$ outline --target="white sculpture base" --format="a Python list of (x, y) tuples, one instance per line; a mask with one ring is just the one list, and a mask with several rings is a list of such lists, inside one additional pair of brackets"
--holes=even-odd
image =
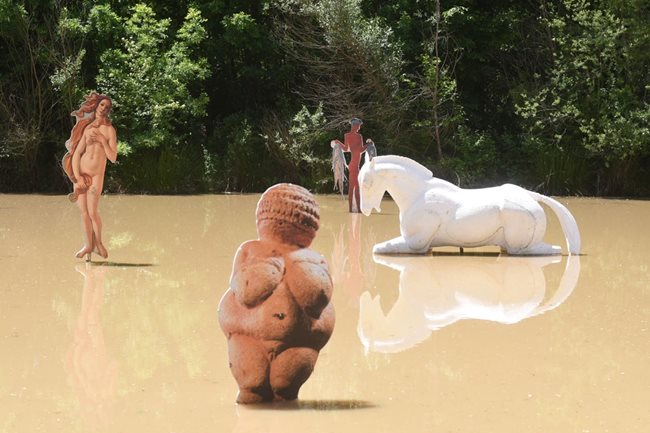
[(425, 254), (433, 247), (443, 246), (474, 247), (490, 245), (498, 246), (510, 255), (546, 255), (561, 254), (561, 247), (548, 244), (542, 241), (546, 230), (546, 216), (539, 202), (548, 205), (558, 217), (565, 236), (569, 254), (580, 254), (581, 241), (577, 223), (569, 211), (559, 202), (549, 197), (509, 184), (485, 189), (463, 189), (443, 180), (434, 178), (430, 170), (410, 159), (401, 156), (388, 155), (376, 157), (362, 167), (359, 177), (362, 213), (369, 215), (374, 207), (378, 212), (384, 193), (388, 191), (399, 207), (401, 236), (375, 245), (373, 252), (380, 254)]

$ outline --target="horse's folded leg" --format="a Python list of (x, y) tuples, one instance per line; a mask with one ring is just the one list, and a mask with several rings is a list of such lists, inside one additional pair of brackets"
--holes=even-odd
[(387, 254), (394, 253), (394, 248), (390, 245), (390, 241), (384, 241), (386, 242), (379, 243), (374, 245), (373, 249), (373, 253), (378, 254)]
[(560, 246), (552, 245), (542, 242), (540, 242), (524, 248), (513, 251), (508, 250), (508, 254), (513, 255), (557, 255), (562, 253), (562, 250)]
[(401, 236), (396, 238), (383, 242), (376, 244), (373, 248), (373, 253), (380, 254), (394, 254), (406, 252), (408, 248), (403, 238)]
[(406, 243), (409, 249), (409, 253), (414, 254), (424, 254), (428, 253), (431, 248), (431, 242), (430, 237), (416, 236), (412, 237), (406, 238)]
[(408, 242), (401, 236), (375, 245), (373, 249), (373, 253), (378, 254), (426, 254), (429, 250), (429, 245), (427, 244), (417, 245), (415, 249), (412, 243)]

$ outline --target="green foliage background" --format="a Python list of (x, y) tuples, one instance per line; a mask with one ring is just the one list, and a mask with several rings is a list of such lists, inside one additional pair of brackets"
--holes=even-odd
[(346, 120), (354, 116), (364, 118), (363, 135), (374, 139), (380, 154), (394, 153), (414, 158), (432, 169), (435, 174), (467, 188), (510, 182), (552, 194), (650, 196), (650, 25), (650, 3), (639, 0), (552, 0), (539, 2), (458, 0), (150, 0), (0, 0), (0, 192), (63, 192), (69, 189), (59, 165), (73, 120), (69, 115), (90, 89), (110, 94), (114, 101), (113, 122), (119, 134), (119, 163), (108, 168), (106, 188), (115, 192), (174, 193), (259, 191), (281, 180), (298, 183), (318, 192), (332, 192), (329, 141), (347, 131)]

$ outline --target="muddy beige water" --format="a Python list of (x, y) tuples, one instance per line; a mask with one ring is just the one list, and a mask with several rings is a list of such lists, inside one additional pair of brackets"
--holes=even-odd
[[(562, 199), (576, 216), (582, 232), (584, 255), (571, 261), (498, 257), (489, 249), (460, 257), (452, 250), (426, 258), (374, 258), (370, 252), (373, 244), (398, 235), (397, 207), (387, 201), (381, 213), (366, 217), (347, 214), (347, 203), (336, 196), (320, 196), (322, 227), (312, 247), (328, 259), (335, 281), (336, 326), (331, 340), (322, 352), (315, 371), (295, 404), (259, 408), (234, 405), (237, 387), (228, 370), (226, 344), (216, 319), (216, 306), (228, 283), (234, 251), (242, 241), (255, 237), (254, 209), (259, 195), (176, 197), (107, 196), (101, 204), (109, 262), (88, 266), (73, 257), (82, 244), (78, 210), (62, 196), (1, 196), (0, 210), (0, 432), (395, 432), (647, 432), (650, 425), (650, 226), (650, 202), (585, 199)], [(547, 240), (562, 244), (558, 223), (551, 217)]]

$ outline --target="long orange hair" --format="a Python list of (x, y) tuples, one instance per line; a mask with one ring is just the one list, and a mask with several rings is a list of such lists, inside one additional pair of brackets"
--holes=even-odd
[[(95, 120), (95, 111), (102, 100), (108, 99), (111, 103), (112, 108), (112, 101), (110, 97), (104, 94), (100, 94), (96, 92), (90, 92), (85, 98), (79, 109), (70, 114), (76, 118), (75, 124), (72, 128), (70, 138), (64, 143), (67, 151), (63, 158), (62, 162), (63, 170), (74, 185), (76, 181), (72, 167), (72, 157), (83, 134), (87, 126)], [(82, 175), (84, 184), (89, 187), (91, 183), (91, 177), (86, 175)], [(104, 118), (101, 124), (111, 125), (109, 118)]]

